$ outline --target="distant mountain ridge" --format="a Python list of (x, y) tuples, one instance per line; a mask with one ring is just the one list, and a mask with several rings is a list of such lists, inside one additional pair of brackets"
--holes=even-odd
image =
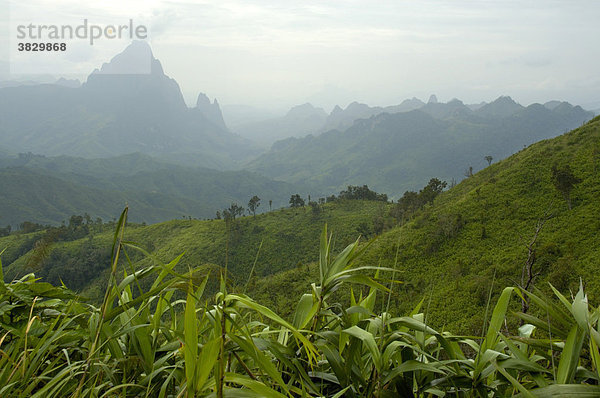
[(111, 218), (118, 214), (127, 202), (132, 206), (132, 221), (153, 223), (182, 217), (211, 218), (215, 216), (216, 211), (228, 207), (233, 201), (244, 207), (252, 196), (257, 195), (263, 200), (259, 212), (269, 208), (268, 201), (272, 200), (274, 208), (286, 206), (290, 195), (296, 192), (297, 186), (275, 181), (248, 171), (220, 171), (203, 168), (183, 167), (163, 162), (141, 153), (135, 153), (112, 158), (85, 159), (65, 156), (49, 157), (23, 153), (17, 157), (0, 158), (0, 186), (4, 187), (0, 193), (0, 226), (11, 224), (15, 228), (22, 221), (57, 224), (74, 214), (88, 213), (94, 217)]
[(240, 160), (256, 154), (251, 143), (232, 133), (225, 127), (217, 101), (207, 106), (201, 95), (196, 108), (187, 108), (177, 82), (165, 75), (161, 63), (153, 55), (148, 43), (135, 41), (122, 52), (93, 72), (82, 86), (76, 88), (55, 84), (19, 86), (0, 89), (0, 145), (14, 152), (31, 152), (54, 156), (63, 155), (94, 157), (109, 157), (138, 151), (156, 156), (178, 156), (182, 154), (193, 154), (197, 159), (197, 164), (210, 167), (229, 168)]
[[(293, 137), (301, 138), (310, 134), (318, 135), (331, 130), (338, 130), (343, 131), (349, 128), (359, 119), (367, 119), (385, 113), (396, 113), (407, 112), (419, 109), (435, 118), (442, 119), (450, 117), (473, 115), (489, 118), (501, 118), (513, 115), (526, 108), (516, 102), (509, 96), (501, 96), (491, 102), (482, 102), (478, 104), (465, 104), (460, 100), (455, 98), (445, 103), (439, 101), (435, 95), (431, 95), (426, 103), (415, 97), (408, 99), (397, 105), (385, 106), (371, 106), (355, 101), (343, 108), (338, 105), (327, 115), (323, 110), (308, 103), (294, 107), (285, 116), (236, 125), (234, 130), (243, 137), (257, 141), (265, 147), (269, 147), (278, 141)], [(554, 100), (546, 102), (544, 106), (550, 110), (555, 110), (558, 106), (573, 107), (570, 103)], [(292, 116), (297, 108), (303, 109), (303, 118)]]
[(314, 107), (310, 104), (306, 103), (292, 108), (283, 116), (260, 121), (253, 122), (242, 124), (236, 127), (235, 132), (244, 137), (259, 143), (264, 147), (268, 147), (275, 141), (292, 136), (303, 136), (309, 134), (315, 134), (320, 131), (327, 118), (327, 113), (321, 108)]
[(276, 142), (268, 152), (247, 164), (249, 169), (282, 181), (293, 183), (302, 182), (318, 188), (319, 192), (336, 192), (348, 185), (368, 184), (371, 188), (397, 197), (407, 190), (414, 190), (425, 185), (429, 178), (438, 177), (449, 181), (463, 178), (464, 174), (483, 168), (487, 163), (483, 158), (489, 155), (495, 160), (500, 160), (537, 141), (554, 137), (580, 125), (593, 117), (592, 113), (564, 102), (551, 109), (539, 104), (523, 107), (508, 97), (500, 98), (473, 111), (459, 100), (453, 100), (446, 103), (430, 101), (417, 110), (398, 113), (381, 113), (366, 119), (357, 119), (351, 127), (344, 130), (331, 130), (316, 136), (311, 135), (301, 138), (291, 138)]

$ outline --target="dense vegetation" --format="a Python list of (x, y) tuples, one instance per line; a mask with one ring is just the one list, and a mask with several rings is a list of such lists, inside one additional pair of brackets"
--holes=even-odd
[[(499, 162), (466, 179), (451, 189), (436, 196), (432, 203), (425, 199), (440, 184), (435, 179), (419, 192), (408, 192), (384, 214), (380, 212), (369, 225), (372, 233), (384, 231), (364, 255), (362, 260), (365, 265), (392, 267), (396, 260), (403, 283), (392, 299), (392, 306), (402, 313), (410, 311), (423, 296), (427, 298), (429, 322), (432, 326), (476, 334), (480, 333), (490, 285), (494, 299), (498, 297), (504, 286), (527, 285), (527, 267), (532, 269), (532, 283), (550, 295), (546, 282), (550, 282), (562, 292), (577, 291), (580, 276), (593, 296), (600, 296), (600, 286), (595, 278), (588, 277), (597, 273), (600, 254), (597, 238), (600, 227), (597, 215), (600, 211), (600, 119), (596, 118), (584, 126), (562, 136), (532, 145), (504, 161)], [(316, 274), (316, 268), (311, 267), (308, 273), (304, 270), (292, 270), (257, 281), (254, 298), (270, 305), (282, 314), (289, 313), (289, 292), (304, 293), (304, 288), (288, 281), (300, 280), (309, 283)], [(553, 170), (569, 170), (578, 181), (570, 191), (571, 210)], [(285, 294), (278, 286), (285, 286)]]
[[(585, 290), (593, 301), (600, 293), (597, 274), (599, 254), (600, 117), (578, 129), (551, 140), (539, 142), (471, 176), (444, 193), (445, 182), (434, 178), (418, 192), (408, 191), (393, 205), (366, 186), (350, 186), (336, 198), (319, 200), (264, 214), (208, 221), (180, 220), (148, 226), (130, 225), (125, 233), (127, 211), (116, 224), (117, 234), (84, 217), (71, 219), (65, 227), (16, 233), (0, 238), (5, 266), (0, 294), (0, 382), (1, 396), (195, 396), (513, 396), (599, 396), (599, 310), (590, 310)], [(46, 282), (63, 283), (83, 293), (83, 298)], [(334, 239), (320, 230), (325, 222), (336, 232)], [(369, 241), (352, 243), (360, 233)], [(34, 279), (32, 270), (45, 281)]]
[[(290, 315), (291, 292), (305, 293), (303, 282), (311, 283), (317, 273), (312, 264), (319, 256), (313, 245), (323, 224), (327, 222), (335, 233), (335, 247), (339, 249), (360, 235), (369, 240), (380, 235), (363, 256), (366, 265), (391, 267), (397, 254), (403, 284), (392, 297), (392, 306), (400, 312), (408, 312), (423, 297), (428, 297), (429, 322), (432, 326), (478, 334), (481, 328), (489, 286), (494, 286), (492, 293), (495, 299), (503, 287), (527, 284), (522, 276), (524, 268), (532, 259), (532, 284), (547, 290), (545, 282), (550, 281), (562, 292), (576, 289), (581, 276), (592, 295), (600, 295), (600, 284), (586, 277), (597, 270), (598, 246), (594, 243), (600, 226), (597, 221), (598, 205), (600, 121), (596, 119), (581, 128), (559, 137), (533, 145), (508, 159), (494, 164), (443, 193), (444, 182), (434, 178), (418, 192), (407, 192), (395, 203), (332, 198), (325, 204), (322, 199), (312, 199), (310, 205), (239, 218), (229, 225), (225, 219), (208, 221), (184, 220), (131, 228), (129, 239), (138, 242), (163, 262), (185, 252), (178, 271), (197, 266), (211, 268), (228, 265), (230, 277), (238, 283), (245, 283), (250, 277), (255, 298), (284, 315)], [(36, 272), (53, 283), (65, 282), (69, 287), (83, 291), (86, 296), (97, 299), (102, 296), (102, 287), (107, 276), (110, 233), (96, 233), (78, 240), (55, 243)], [(7, 248), (3, 259), (6, 265), (5, 274), (12, 278), (31, 272), (27, 267), (39, 234), (0, 237), (0, 245)], [(556, 178), (558, 170), (569, 171), (577, 181), (569, 191), (571, 211)], [(217, 288), (217, 281), (212, 281), (207, 289), (212, 292)], [(142, 258), (133, 258), (136, 267), (144, 264)], [(541, 229), (536, 233), (539, 221), (544, 221)], [(344, 191), (359, 191), (359, 186)], [(255, 262), (254, 275), (249, 276)], [(264, 200), (262, 209), (269, 208)]]
[[(390, 311), (390, 298), (397, 286), (395, 269), (378, 269), (372, 278), (373, 267), (361, 267), (358, 241), (350, 245), (334, 258), (331, 253), (331, 237), (322, 230), (317, 280), (298, 301), (292, 319), (286, 320), (246, 295), (246, 287), (230, 289), (222, 276), (219, 291), (214, 297), (203, 298), (207, 277), (193, 269), (182, 275), (173, 271), (180, 257), (166, 264), (158, 261), (153, 265), (127, 272), (118, 280), (120, 258), (136, 248), (123, 240), (126, 210), (118, 223), (113, 244), (109, 282), (100, 308), (82, 302), (68, 290), (37, 281), (32, 274), (10, 283), (0, 281), (0, 349), (0, 393), (4, 396), (27, 397), (68, 396), (76, 397), (205, 396), (283, 397), (287, 396), (320, 397), (416, 397), (453, 396), (457, 397), (560, 396), (594, 397), (600, 394), (600, 337), (599, 328), (600, 309), (590, 310), (582, 287), (571, 302), (556, 290), (558, 301), (516, 288), (504, 288), (492, 311), (489, 298), (481, 335), (468, 338), (428, 327), (427, 312), (421, 312), (423, 300), (405, 317)], [(543, 316), (517, 314), (525, 322), (517, 329), (505, 320), (513, 296), (537, 306)], [(356, 296), (352, 290), (349, 306), (334, 301), (333, 293), (350, 285), (367, 287), (367, 293)], [(178, 290), (186, 300), (176, 300)]]
[(0, 225), (12, 225), (13, 229), (23, 221), (58, 224), (73, 214), (90, 213), (96, 218), (113, 219), (127, 202), (132, 208), (131, 219), (137, 222), (160, 222), (184, 216), (203, 219), (212, 217), (222, 204), (232, 201), (242, 202), (255, 195), (272, 201), (274, 208), (285, 206), (291, 192), (304, 188), (275, 181), (247, 171), (218, 171), (204, 168), (184, 167), (163, 162), (149, 156), (138, 153), (102, 159), (87, 159), (67, 156), (47, 157), (28, 153), (13, 157), (0, 158), (0, 183), (4, 188), (0, 194)]
[[(390, 204), (355, 200), (339, 200), (334, 203), (277, 210), (254, 217), (243, 217), (231, 222), (225, 219), (204, 221), (194, 220), (178, 220), (145, 226), (139, 225), (129, 225), (127, 238), (138, 243), (155, 256), (165, 262), (185, 252), (178, 266), (178, 271), (184, 272), (190, 267), (204, 266), (209, 268), (228, 265), (230, 277), (239, 282), (248, 280), (252, 268), (258, 256), (258, 261), (254, 270), (255, 277), (260, 277), (288, 269), (301, 268), (318, 259), (318, 251), (314, 244), (324, 223), (328, 223), (335, 232), (334, 245), (337, 250), (352, 242), (360, 234), (372, 234), (371, 222), (376, 216), (388, 213)], [(36, 243), (42, 240), (47, 232), (15, 233), (0, 239), (0, 247), (7, 248), (2, 258), (7, 278), (20, 277), (34, 270), (37, 275), (54, 284), (64, 283), (70, 288), (81, 292), (95, 300), (101, 299), (110, 263), (107, 249), (111, 244), (113, 224), (106, 222), (102, 229), (90, 227), (88, 235), (72, 240), (51, 240), (43, 256), (39, 256)], [(133, 261), (136, 267), (145, 263), (143, 257), (133, 257)], [(31, 257), (39, 259), (38, 263), (32, 262)], [(214, 291), (214, 286), (209, 285), (209, 290)]]

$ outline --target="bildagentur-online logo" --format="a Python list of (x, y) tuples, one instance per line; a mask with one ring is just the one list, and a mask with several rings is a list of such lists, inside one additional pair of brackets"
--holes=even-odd
[(144, 25), (136, 25), (131, 18), (128, 24), (114, 25), (116, 24), (101, 25), (88, 23), (88, 19), (84, 19), (82, 24), (76, 26), (68, 24), (66, 25), (56, 25), (22, 24), (16, 26), (17, 34), (17, 38), (21, 40), (54, 40), (83, 39), (88, 40), (90, 45), (94, 45), (94, 42), (103, 39), (136, 39), (140, 40), (148, 38), (148, 28)]

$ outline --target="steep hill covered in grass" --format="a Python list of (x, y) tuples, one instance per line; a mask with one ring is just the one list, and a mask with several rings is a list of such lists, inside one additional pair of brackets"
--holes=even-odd
[[(306, 269), (307, 264), (318, 259), (318, 245), (319, 235), (324, 224), (328, 223), (334, 232), (334, 249), (339, 250), (355, 240), (362, 233), (368, 232), (373, 218), (388, 211), (389, 203), (349, 200), (321, 206), (316, 210), (308, 207), (278, 210), (264, 214), (239, 218), (228, 226), (224, 220), (201, 221), (197, 220), (177, 220), (147, 226), (133, 225), (126, 229), (126, 238), (151, 252), (158, 259), (167, 262), (184, 253), (177, 270), (186, 271), (189, 267), (206, 266), (210, 268), (227, 266), (233, 284), (243, 284), (247, 282), (256, 259), (254, 274), (258, 278), (292, 268)], [(32, 234), (14, 234), (0, 239), (0, 248), (8, 248), (1, 258), (7, 280), (31, 272), (54, 284), (64, 283), (74, 290), (81, 291), (93, 298), (99, 298), (105, 285), (110, 259), (110, 249), (114, 233), (110, 226), (105, 225), (99, 231), (97, 227), (89, 227), (89, 233), (82, 238), (70, 241), (54, 241), (40, 263), (30, 261), (38, 241), (45, 235), (42, 231)], [(148, 260), (130, 250), (135, 267)]]
[[(577, 290), (580, 278), (595, 298), (600, 295), (600, 151), (600, 117), (583, 126), (562, 136), (534, 144), (503, 161), (488, 167), (437, 197), (433, 205), (428, 206), (409, 222), (385, 232), (364, 255), (362, 264), (393, 267), (398, 253), (396, 278), (404, 282), (395, 288), (392, 302), (401, 313), (409, 311), (420, 299), (425, 299), (429, 321), (439, 327), (447, 326), (450, 330), (475, 331), (481, 330), (490, 288), (494, 293), (493, 298), (506, 286), (521, 284), (521, 272), (528, 258), (528, 246), (532, 244), (535, 256), (532, 272), (536, 276), (534, 285), (546, 290), (548, 281), (567, 295)], [(290, 290), (306, 291), (307, 273), (298, 269), (260, 281), (255, 289), (257, 297), (275, 305), (285, 301)], [(582, 181), (571, 191), (572, 210), (553, 184), (552, 166), (562, 169), (569, 166), (574, 176)], [(538, 222), (545, 219), (545, 223), (534, 240)], [(303, 283), (296, 285), (288, 281), (302, 279)], [(284, 289), (287, 294), (277, 294)]]
[[(600, 117), (579, 128), (556, 138), (536, 143), (505, 160), (492, 165), (438, 196), (433, 203), (416, 212), (408, 222), (389, 229), (376, 239), (362, 257), (361, 264), (397, 268), (395, 278), (403, 283), (394, 285), (392, 300), (395, 313), (406, 313), (423, 299), (429, 323), (437, 327), (477, 334), (481, 330), (490, 291), (493, 303), (503, 287), (521, 284), (522, 269), (528, 258), (529, 245), (534, 253), (532, 272), (535, 286), (547, 290), (549, 281), (567, 295), (576, 288), (581, 277), (592, 297), (600, 297), (600, 284), (597, 275), (600, 270)], [(309, 264), (318, 258), (318, 236), (324, 223), (328, 223), (337, 251), (366, 231), (370, 239), (374, 219), (386, 218), (388, 227), (394, 223), (395, 205), (355, 200), (326, 204), (317, 211), (308, 207), (282, 210), (236, 220), (228, 231), (224, 221), (176, 221), (128, 229), (126, 239), (137, 242), (163, 261), (169, 261), (184, 252), (179, 269), (184, 270), (189, 266), (228, 266), (234, 284), (244, 287), (256, 259), (255, 278), (250, 282), (248, 294), (285, 315), (295, 311), (290, 297), (298, 297), (316, 277), (316, 266)], [(98, 297), (104, 284), (112, 233), (103, 231), (72, 242), (57, 242), (36, 273), (54, 283), (68, 276), (73, 287), (92, 297)], [(28, 271), (29, 252), (41, 236), (37, 235), (13, 235), (0, 239), (0, 246), (9, 248), (2, 258), (8, 278)], [(570, 194), (572, 209), (555, 186), (553, 169), (570, 171), (579, 182), (575, 184)], [(133, 255), (134, 267), (144, 263), (141, 256)], [(546, 221), (535, 237), (541, 219)]]

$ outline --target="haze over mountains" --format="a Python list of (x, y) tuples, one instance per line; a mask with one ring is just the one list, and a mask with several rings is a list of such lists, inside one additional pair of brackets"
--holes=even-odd
[(429, 178), (436, 177), (448, 180), (461, 180), (470, 167), (472, 172), (487, 166), (485, 155), (497, 160), (502, 159), (530, 144), (543, 139), (554, 137), (592, 118), (592, 113), (564, 102), (558, 104), (521, 106), (508, 97), (502, 97), (473, 111), (459, 100), (442, 103), (431, 101), (416, 110), (398, 113), (380, 113), (367, 119), (359, 119), (349, 128), (332, 130), (316, 136), (310, 135), (303, 138), (291, 138), (275, 143), (269, 151), (248, 164), (248, 168), (262, 174), (291, 183), (305, 182), (322, 192), (338, 191), (348, 185), (356, 185), (367, 180), (370, 187), (397, 197), (407, 190), (414, 190), (425, 185)]
[(53, 84), (11, 87), (0, 90), (0, 113), (1, 129), (0, 144), (15, 152), (31, 152), (47, 155), (65, 155), (91, 157), (107, 157), (137, 152), (175, 159), (183, 155), (193, 155), (198, 165), (209, 167), (225, 167), (249, 156), (251, 144), (227, 130), (212, 105), (201, 97), (196, 107), (190, 109), (186, 105), (177, 82), (165, 75), (160, 62), (154, 58), (148, 43), (136, 41), (98, 70), (94, 71), (80, 88), (71, 88)]
[[(372, 106), (354, 101), (345, 108), (336, 105), (330, 113), (326, 113), (323, 109), (307, 103), (293, 107), (284, 116), (272, 117), (263, 120), (244, 123), (236, 123), (232, 130), (244, 137), (252, 140), (265, 147), (271, 147), (275, 142), (292, 137), (301, 138), (309, 134), (318, 135), (331, 130), (345, 130), (349, 128), (359, 119), (367, 119), (383, 113), (398, 113), (407, 112), (418, 109), (437, 118), (444, 118), (449, 116), (454, 112), (462, 112), (465, 107), (472, 111), (478, 111), (478, 115), (485, 117), (509, 116), (524, 108), (509, 97), (500, 97), (491, 103), (483, 102), (476, 104), (463, 104), (459, 99), (454, 99), (446, 103), (439, 102), (435, 95), (431, 95), (426, 103), (417, 98), (406, 99), (398, 105), (384, 106)], [(553, 100), (542, 105), (551, 110), (564, 102)]]
[[(3, 191), (0, 224), (17, 224), (25, 220), (56, 223), (77, 212), (107, 218), (127, 202), (132, 204), (132, 220), (152, 222), (185, 216), (206, 218), (233, 202), (244, 204), (255, 194), (262, 198), (264, 211), (269, 200), (277, 207), (286, 205), (291, 193), (315, 197), (336, 193), (350, 185), (367, 185), (397, 198), (406, 190), (420, 188), (432, 177), (460, 180), (470, 167), (475, 171), (486, 166), (485, 155), (500, 160), (534, 142), (561, 134), (592, 118), (593, 114), (566, 102), (556, 101), (524, 107), (508, 97), (501, 97), (489, 103), (466, 105), (456, 99), (443, 104), (432, 95), (426, 103), (416, 98), (408, 99), (397, 105), (380, 107), (354, 102), (343, 109), (337, 106), (329, 113), (308, 103), (296, 106), (280, 117), (268, 117), (268, 113), (248, 107), (226, 108), (232, 110), (230, 120), (217, 101), (200, 92), (194, 107), (186, 106), (178, 82), (168, 77), (146, 42), (134, 42), (122, 52), (93, 72), (84, 84), (63, 80), (50, 84), (9, 85), (0, 89), (0, 183), (14, 192)], [(50, 185), (56, 187), (51, 200), (44, 196)], [(235, 128), (228, 128), (228, 119)], [(20, 191), (28, 193), (15, 196)]]

